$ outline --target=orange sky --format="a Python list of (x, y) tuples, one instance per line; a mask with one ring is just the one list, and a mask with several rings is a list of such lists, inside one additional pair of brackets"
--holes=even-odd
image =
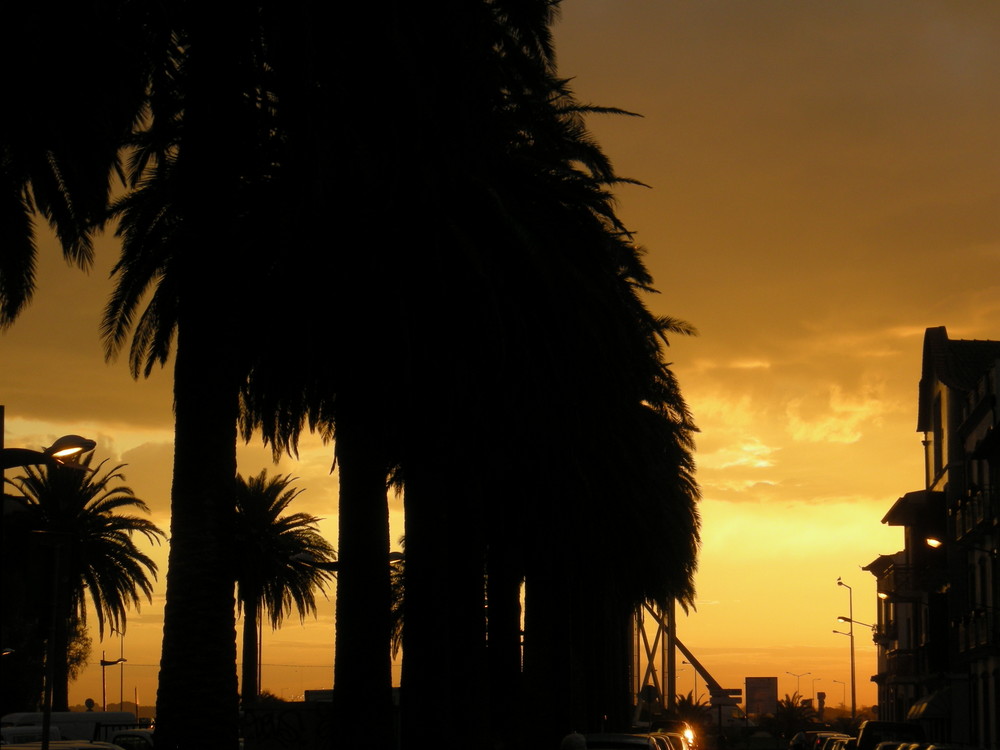
[[(699, 338), (675, 340), (669, 355), (701, 430), (697, 453), (704, 525), (696, 612), (680, 620), (679, 636), (725, 687), (742, 687), (745, 676), (778, 676), (781, 694), (794, 692), (798, 673), (803, 694), (824, 690), (835, 705), (849, 692), (848, 639), (832, 633), (849, 600), (837, 577), (854, 587), (855, 620), (874, 622), (874, 579), (859, 567), (902, 546), (902, 533), (879, 522), (896, 497), (922, 486), (920, 435), (914, 431), (923, 329), (944, 324), (952, 338), (1000, 338), (1000, 4), (987, 0), (776, 1), (566, 0), (556, 31), (560, 68), (582, 101), (632, 110), (644, 118), (594, 117), (591, 128), (623, 174), (651, 185), (619, 190), (621, 215), (643, 245), (660, 294), (649, 301), (655, 311), (683, 318), (699, 327)], [(66, 432), (98, 439), (98, 457), (124, 461), (130, 486), (153, 507), (154, 521), (168, 528), (171, 427), (169, 370), (134, 384), (123, 361), (106, 367), (96, 332), (115, 248), (110, 237), (101, 243), (98, 267), (88, 276), (66, 269), (49, 242), (42, 252), (37, 300), (1, 342), (0, 402), (6, 405), (6, 446), (37, 447)], [(332, 682), (333, 600), (322, 603), (320, 618), (264, 634), (263, 687), (289, 699)], [(162, 584), (154, 603), (130, 617), (125, 647), (124, 695), (153, 702), (162, 612)], [(324, 532), (336, 544), (336, 475), (330, 475), (331, 450), (314, 443), (278, 470), (300, 477), (298, 509), (322, 515)], [(100, 652), (118, 657), (118, 639), (94, 644), (94, 664), (71, 689), (71, 703), (101, 696)], [(858, 704), (874, 702), (875, 649), (862, 628), (857, 640)], [(239, 451), (244, 475), (270, 466), (268, 454), (255, 447)], [(119, 699), (118, 668), (108, 669), (109, 701)], [(694, 687), (689, 666), (677, 676), (680, 690)], [(154, 553), (165, 565), (165, 547)]]

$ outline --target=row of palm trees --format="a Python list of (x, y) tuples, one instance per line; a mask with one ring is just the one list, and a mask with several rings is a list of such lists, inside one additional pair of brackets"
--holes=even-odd
[[(341, 744), (391, 746), (391, 591), (387, 491), (403, 492), (406, 540), (402, 731), (407, 748), (438, 741), (436, 717), (448, 717), (462, 743), (518, 742), (628, 718), (630, 615), (639, 601), (691, 603), (699, 526), (690, 415), (662, 351), (670, 335), (694, 332), (686, 323), (652, 314), (643, 301), (653, 282), (630, 235), (615, 215), (611, 190), (621, 180), (584, 126), (585, 114), (612, 111), (579, 103), (557, 73), (550, 29), (559, 5), (551, 0), (446, 0), (431, 5), (394, 2), (336, 7), (305, 1), (148, 4), (119, 0), (79, 10), (121, 45), (124, 63), (91, 84), (121, 92), (101, 118), (44, 122), (45, 129), (4, 131), (4, 153), (19, 155), (8, 191), (25, 217), (36, 211), (56, 226), (69, 257), (85, 259), (91, 229), (113, 219), (123, 246), (102, 331), (109, 358), (127, 346), (135, 376), (173, 360), (176, 421), (165, 625), (158, 699), (158, 746), (183, 747), (189, 735), (216, 747), (235, 748), (238, 735), (234, 624), (235, 508), (225, 500), (236, 470), (236, 438), (261, 435), (277, 454), (293, 452), (305, 428), (332, 439), (340, 481), (335, 683)], [(31, 289), (30, 259), (31, 241), (20, 242), (20, 265), (6, 264), (0, 292), (0, 324), (12, 322)], [(124, 195), (106, 209), (107, 189), (78, 196), (75, 172), (104, 178), (118, 168), (126, 179)], [(120, 148), (79, 155), (76, 139), (89, 125)], [(54, 60), (85, 51), (68, 32)], [(64, 107), (84, 97), (69, 89)]]
[[(4, 644), (17, 664), (5, 664), (5, 673), (17, 676), (4, 682), (21, 694), (4, 696), (4, 704), (12, 711), (34, 706), (40, 693), (45, 640), (53, 638), (53, 710), (69, 710), (68, 685), (83, 666), (74, 655), (89, 653), (87, 626), (88, 598), (96, 615), (99, 637), (103, 640), (106, 631), (125, 633), (128, 609), (139, 609), (143, 597), (150, 602), (158, 565), (136, 546), (133, 536), (141, 536), (151, 543), (160, 543), (165, 535), (153, 522), (132, 512), (148, 512), (148, 507), (125, 482), (124, 464), (105, 469), (106, 460), (91, 470), (92, 452), (84, 457), (80, 467), (26, 466), (23, 475), (4, 482), (19, 493), (8, 497), (13, 505), (4, 520)], [(237, 601), (243, 613), (243, 672), (241, 690), (244, 705), (252, 705), (258, 693), (258, 631), (264, 617), (276, 629), (294, 609), (301, 619), (316, 612), (316, 592), (324, 592), (332, 574), (321, 567), (335, 558), (333, 547), (317, 532), (318, 518), (302, 512), (288, 513), (288, 506), (300, 492), (290, 476), (270, 476), (264, 471), (246, 479), (238, 474), (232, 495), (236, 511), (237, 559), (235, 564)]]

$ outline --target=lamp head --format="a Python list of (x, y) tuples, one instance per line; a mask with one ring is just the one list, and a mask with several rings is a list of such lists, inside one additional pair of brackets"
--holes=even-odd
[(44, 449), (43, 453), (61, 463), (69, 463), (76, 464), (82, 454), (95, 450), (96, 441), (76, 435), (66, 435), (59, 438), (50, 446)]
[(943, 541), (937, 538), (933, 537), (929, 537), (924, 541), (929, 547), (937, 549), (943, 546)]

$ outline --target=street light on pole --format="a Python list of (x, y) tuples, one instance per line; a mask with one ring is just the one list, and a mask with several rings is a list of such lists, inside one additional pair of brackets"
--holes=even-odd
[(111, 666), (125, 662), (127, 660), (121, 657), (114, 660), (108, 660), (104, 658), (106, 652), (102, 651), (102, 656), (100, 663), (102, 674), (102, 706), (104, 711), (107, 712), (106, 683), (106, 667)]
[(817, 681), (821, 681), (822, 678), (812, 678), (812, 698), (815, 702), (817, 696), (816, 691), (815, 684)]
[(842, 684), (842, 701), (841, 705), (846, 707), (846, 683), (843, 681), (834, 679), (832, 682)]
[(803, 676), (811, 675), (811, 672), (808, 672), (799, 674), (793, 673), (789, 671), (785, 673), (795, 677), (797, 681), (796, 686), (796, 692), (801, 698), (800, 687), (800, 678)]
[[(7, 448), (4, 441), (5, 427), (5, 406), (0, 403), (0, 484), (4, 479), (5, 469), (42, 465), (51, 470), (67, 467), (77, 470), (90, 470), (79, 463), (83, 455), (95, 449), (96, 441), (76, 435), (65, 435), (59, 438), (50, 446), (40, 451), (20, 448)], [(52, 568), (51, 594), (52, 598), (48, 639), (45, 648), (42, 717), (42, 731), (41, 750), (49, 750), (54, 673), (56, 621), (60, 587), (60, 545), (67, 532), (38, 531), (39, 537), (52, 547), (52, 554), (49, 561)], [(8, 513), (7, 498), (5, 494), (3, 512)]]
[(850, 669), (851, 691), (851, 715), (852, 719), (856, 718), (856, 679), (855, 656), (855, 646), (853, 630), (853, 591), (852, 587), (842, 581), (840, 576), (837, 580), (837, 585), (848, 589), (849, 595), (849, 617), (846, 619), (849, 623), (849, 632), (845, 635), (849, 635), (850, 645)]
[(694, 674), (694, 691), (693, 695), (694, 703), (698, 703), (698, 693), (697, 689), (698, 671), (696, 667), (688, 661), (682, 661), (682, 664), (686, 664), (692, 666)]

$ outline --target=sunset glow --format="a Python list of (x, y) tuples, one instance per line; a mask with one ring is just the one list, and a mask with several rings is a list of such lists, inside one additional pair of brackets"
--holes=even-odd
[[(673, 338), (667, 355), (698, 425), (697, 452), (702, 537), (695, 611), (679, 615), (678, 636), (724, 687), (741, 688), (746, 677), (777, 676), (780, 696), (794, 692), (798, 673), (805, 698), (826, 691), (828, 705), (839, 705), (850, 683), (848, 639), (836, 633), (851, 587), (855, 622), (876, 620), (875, 579), (861, 567), (903, 547), (901, 530), (880, 522), (897, 497), (924, 486), (921, 435), (915, 431), (924, 329), (944, 325), (953, 339), (1000, 338), (1000, 4), (962, 1), (885, 3), (756, 0), (752, 3), (643, 0), (566, 0), (556, 34), (559, 68), (582, 102), (637, 112), (642, 118), (592, 115), (587, 122), (620, 173), (650, 186), (619, 186), (620, 214), (643, 248), (659, 294), (647, 299), (654, 312), (689, 321), (700, 335)], [(117, 246), (110, 235), (97, 241), (97, 265), (89, 275), (65, 266), (53, 237), (41, 242), (35, 302), (1, 339), (0, 402), (6, 406), (5, 446), (41, 449), (62, 434), (77, 434), (97, 441), (96, 458), (124, 462), (128, 485), (152, 508), (152, 521), (168, 531), (172, 452), (171, 369), (134, 383), (123, 360), (105, 365), (98, 332)], [(129, 616), (124, 643), (116, 636), (94, 641), (89, 667), (70, 688), (70, 704), (101, 698), (101, 654), (128, 662), (106, 669), (108, 702), (155, 703), (167, 549), (138, 542), (161, 567), (154, 600)], [(335, 588), (315, 619), (290, 618), (279, 632), (263, 631), (262, 688), (288, 700), (333, 684)], [(312, 437), (276, 467), (259, 444), (239, 447), (240, 473), (290, 473), (303, 491), (293, 509), (318, 515), (324, 535), (337, 547), (337, 483), (332, 447)], [(875, 703), (875, 646), (865, 628), (855, 627), (858, 705)], [(402, 534), (402, 502), (390, 497), (393, 550)], [(678, 692), (696, 689), (691, 668), (677, 675)]]

